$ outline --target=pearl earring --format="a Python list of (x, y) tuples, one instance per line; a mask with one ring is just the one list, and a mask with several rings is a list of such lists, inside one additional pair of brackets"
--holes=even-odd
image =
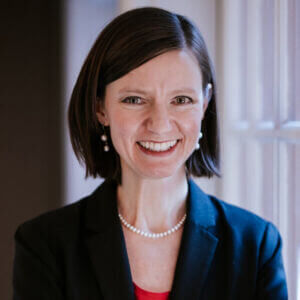
[(200, 149), (200, 141), (199, 141), (203, 136), (202, 132), (201, 131), (199, 132), (198, 141), (196, 145), (196, 150)]
[(106, 134), (105, 134), (105, 130), (103, 125), (102, 124), (103, 132), (104, 132), (101, 136), (101, 139), (104, 143), (104, 148), (103, 148), (105, 152), (108, 152), (110, 148), (109, 148), (107, 140), (108, 139)]

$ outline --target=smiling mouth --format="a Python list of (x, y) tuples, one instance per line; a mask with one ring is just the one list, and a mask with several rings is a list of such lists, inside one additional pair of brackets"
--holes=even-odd
[(180, 139), (166, 142), (159, 143), (153, 142), (146, 142), (142, 141), (136, 142), (145, 149), (148, 150), (155, 152), (162, 152), (170, 150), (170, 149), (175, 147), (180, 140), (178, 140)]

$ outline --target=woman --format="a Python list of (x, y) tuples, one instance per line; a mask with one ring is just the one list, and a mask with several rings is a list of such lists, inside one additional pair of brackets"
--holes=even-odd
[(219, 175), (218, 141), (216, 103), (216, 85), (212, 66), (203, 39), (195, 26), (185, 17), (157, 8), (141, 8), (124, 13), (111, 22), (98, 37), (83, 66), (72, 95), (69, 110), (69, 122), (72, 145), (77, 157), (86, 165), (86, 176), (101, 176), (107, 180), (91, 195), (73, 204), (41, 216), (20, 226), (16, 233), (16, 251), (14, 269), (14, 299), (246, 299), (288, 299), (281, 253), (281, 238), (275, 226), (244, 210), (227, 204), (202, 192), (190, 177)]

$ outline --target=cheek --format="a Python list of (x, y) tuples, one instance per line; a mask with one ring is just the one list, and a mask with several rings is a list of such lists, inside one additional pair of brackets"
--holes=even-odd
[(198, 142), (199, 134), (200, 130), (200, 126), (199, 122), (198, 122), (194, 121), (196, 122), (191, 122), (189, 128), (186, 129), (189, 131), (186, 131), (188, 136), (189, 144), (191, 144), (193, 145)]
[(194, 136), (198, 136), (201, 127), (202, 111), (197, 109), (197, 110), (190, 111), (184, 114), (181, 119), (182, 120), (181, 124), (186, 134), (192, 138), (194, 138)]
[(137, 122), (133, 118), (128, 116), (124, 112), (120, 113), (116, 112), (109, 116), (110, 128), (111, 136), (114, 144), (119, 143), (123, 140), (129, 141), (131, 136), (135, 133), (136, 133)]

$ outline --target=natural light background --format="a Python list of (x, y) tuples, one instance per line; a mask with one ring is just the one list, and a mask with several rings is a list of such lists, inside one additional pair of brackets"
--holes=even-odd
[(121, 12), (135, 7), (148, 5), (162, 7), (185, 15), (195, 21), (205, 38), (217, 70), (219, 98), (220, 126), (222, 138), (222, 168), (223, 178), (218, 180), (199, 180), (199, 185), (207, 192), (212, 193), (225, 200), (251, 210), (276, 224), (282, 234), (284, 259), (288, 279), (289, 299), (300, 300), (300, 189), (299, 185), (300, 167), (300, 53), (300, 0), (209, 0), (181, 1), (163, 0), (159, 1), (123, 0), (118, 1), (100, 0), (65, 0), (64, 15), (64, 96), (65, 101), (62, 122), (64, 130), (65, 194), (66, 203), (71, 203), (88, 194), (99, 184), (101, 180), (84, 180), (84, 171), (78, 164), (72, 152), (67, 131), (65, 115), (71, 92), (82, 63), (100, 30), (115, 16)]

